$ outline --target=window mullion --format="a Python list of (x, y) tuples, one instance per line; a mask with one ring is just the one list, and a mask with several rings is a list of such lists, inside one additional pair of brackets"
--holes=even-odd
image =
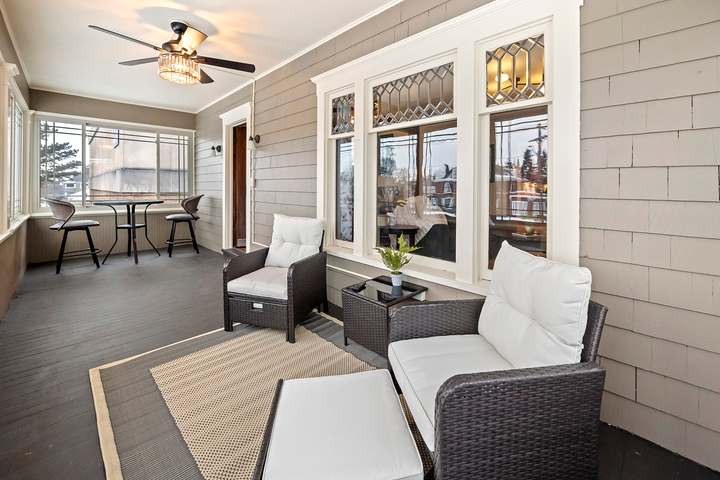
[(86, 203), (87, 187), (86, 182), (90, 181), (85, 177), (88, 177), (86, 173), (87, 171), (87, 162), (86, 155), (87, 149), (86, 134), (86, 130), (87, 124), (83, 122), (82, 127), (82, 132), (81, 137), (82, 141), (81, 148), (81, 173), (80, 182), (82, 191), (81, 198), (82, 198), (81, 203), (83, 207), (87, 207)]

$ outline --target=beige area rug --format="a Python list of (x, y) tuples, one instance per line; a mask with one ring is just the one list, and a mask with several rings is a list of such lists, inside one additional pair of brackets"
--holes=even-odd
[(251, 479), (253, 473), (276, 385), (278, 379), (305, 378), (353, 373), (376, 369), (304, 328), (299, 325), (296, 332), (296, 344), (286, 343), (284, 332), (266, 329), (231, 340), (150, 369), (168, 407), (204, 478), (210, 480)]

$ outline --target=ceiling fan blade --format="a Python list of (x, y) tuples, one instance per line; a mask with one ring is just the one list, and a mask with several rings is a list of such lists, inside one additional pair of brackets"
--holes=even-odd
[(203, 84), (213, 83), (214, 81), (205, 71), (201, 69), (200, 72), (201, 74), (200, 83)]
[(255, 66), (251, 64), (244, 63), (220, 59), (213, 58), (209, 57), (197, 56), (196, 59), (198, 63), (219, 67), (231, 69), (251, 73), (255, 73)]
[(146, 58), (129, 61), (121, 62), (119, 62), (120, 65), (129, 66), (133, 66), (157, 62), (158, 58), (156, 57), (149, 57), (151, 58)]
[(165, 51), (161, 48), (153, 45), (133, 38), (104, 28), (92, 25), (89, 25), (89, 28), (121, 38), (153, 49), (157, 51)]

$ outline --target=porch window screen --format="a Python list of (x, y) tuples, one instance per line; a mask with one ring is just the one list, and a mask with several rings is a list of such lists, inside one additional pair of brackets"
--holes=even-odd
[(40, 183), (39, 196), (63, 198), (76, 204), (82, 205), (82, 158), (83, 126), (79, 124), (41, 121), (39, 128), (39, 159)]
[[(136, 130), (79, 123), (64, 123), (46, 120), (40, 120), (40, 196), (65, 198), (79, 205), (90, 206), (94, 200), (159, 199), (178, 202), (189, 195), (189, 159), (190, 137), (149, 130)], [(82, 153), (84, 147), (84, 159)]]
[(88, 202), (103, 200), (138, 199), (157, 199), (157, 140), (155, 132), (147, 132), (88, 126), (86, 132), (87, 145), (86, 150), (86, 197)]

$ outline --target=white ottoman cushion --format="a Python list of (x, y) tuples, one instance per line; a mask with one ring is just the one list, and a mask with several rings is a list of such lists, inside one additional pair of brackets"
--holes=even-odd
[(283, 384), (265, 464), (263, 480), (291, 479), (296, 480), (423, 480), (423, 466), (388, 370), (376, 370), (367, 372), (337, 376), (289, 380)]
[(288, 268), (274, 267), (265, 267), (228, 282), (227, 287), (228, 292), (259, 296), (287, 300), (287, 280)]
[(398, 383), (423, 439), (430, 450), (434, 452), (434, 425), (435, 401), (437, 393), (443, 383), (453, 376), (460, 374), (506, 370), (514, 368), (511, 364), (501, 356), (493, 346), (480, 335), (455, 335), (406, 340), (390, 343), (388, 350), (388, 358)]

